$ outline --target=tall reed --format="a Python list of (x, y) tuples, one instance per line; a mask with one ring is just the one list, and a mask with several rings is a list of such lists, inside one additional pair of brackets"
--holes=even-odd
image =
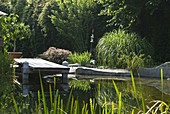
[[(149, 106), (145, 106), (145, 98), (141, 97), (142, 101), (142, 102), (139, 102), (138, 88), (136, 86), (135, 77), (134, 79), (133, 75), (131, 71), (131, 77), (133, 92), (137, 103), (137, 107), (131, 107), (129, 111), (126, 107), (127, 104), (125, 104), (124, 99), (125, 93), (119, 90), (114, 80), (113, 82), (113, 86), (115, 90), (115, 92), (118, 97), (115, 97), (116, 103), (112, 100), (112, 101), (108, 103), (108, 95), (107, 97), (103, 97), (103, 104), (101, 105), (97, 103), (99, 102), (95, 100), (97, 99), (91, 98), (89, 99), (89, 103), (83, 102), (85, 101), (81, 102), (79, 100), (74, 98), (74, 96), (72, 96), (72, 89), (69, 95), (67, 104), (64, 104), (64, 99), (61, 98), (57, 89), (53, 89), (51, 85), (49, 87), (49, 99), (46, 98), (46, 93), (45, 93), (43, 88), (42, 79), (40, 79), (41, 91), (38, 91), (38, 98), (34, 105), (25, 109), (25, 104), (23, 104), (17, 101), (16, 99), (17, 98), (12, 95), (12, 99), (14, 106), (15, 112), (16, 114), (25, 113), (29, 113), (30, 114), (34, 112), (37, 114), (124, 114), (129, 113), (133, 114), (137, 113), (142, 114), (152, 114), (163, 113), (167, 114), (170, 113), (170, 108), (169, 104), (159, 100), (154, 100), (152, 103), (154, 104), (148, 109), (145, 108)], [(101, 96), (102, 89), (103, 89), (99, 83), (98, 85), (98, 89), (97, 94)], [(163, 87), (163, 75), (161, 70), (162, 77), (161, 75), (161, 83)], [(141, 103), (142, 107), (140, 107), (140, 103)], [(142, 108), (141, 109), (136, 109), (138, 108)], [(49, 104), (48, 106), (48, 102), (49, 100)], [(79, 104), (82, 103), (82, 105)], [(23, 102), (26, 103), (28, 102)], [(30, 110), (32, 111), (27, 111)]]
[(163, 93), (164, 89), (164, 82), (163, 73), (163, 69), (161, 69), (160, 71), (161, 75), (160, 73), (161, 81), (161, 85), (162, 97), (162, 102), (163, 100), (163, 95), (164, 91)]

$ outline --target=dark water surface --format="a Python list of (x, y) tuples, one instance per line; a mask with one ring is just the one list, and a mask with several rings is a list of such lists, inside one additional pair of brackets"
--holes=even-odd
[[(146, 106), (150, 106), (154, 104), (150, 102), (156, 100), (161, 100), (167, 102), (165, 103), (169, 103), (170, 99), (170, 80), (164, 79), (163, 84), (162, 84), (160, 79), (152, 78), (135, 78), (136, 89), (136, 93), (134, 93), (134, 89), (132, 85), (131, 77), (123, 77), (117, 76), (119, 77), (113, 76), (102, 76), (104, 77), (98, 76), (77, 76), (76, 78), (70, 79), (69, 80), (69, 84), (57, 84), (58, 89), (62, 99), (66, 100), (65, 101), (66, 104), (69, 97), (71, 91), (74, 98), (78, 100), (80, 106), (83, 106), (84, 102), (89, 103), (90, 98), (94, 98), (99, 105), (99, 106), (103, 106), (105, 104), (110, 105), (112, 101), (113, 102), (117, 104), (118, 104), (118, 97), (116, 93), (115, 88), (113, 84), (113, 80), (115, 82), (118, 89), (122, 94), (122, 100), (126, 106), (127, 111), (128, 110), (132, 110), (129, 108), (142, 105), (142, 99), (141, 99), (143, 96)], [(44, 87), (47, 93), (48, 93), (48, 83), (44, 83)], [(34, 90), (38, 90), (33, 87), (37, 87), (33, 85), (32, 84), (32, 88), (34, 88)], [(106, 98), (107, 103), (103, 103)]]
[[(117, 87), (119, 90), (123, 95), (123, 97), (127, 97), (125, 99), (125, 101), (131, 102), (135, 102), (134, 98), (134, 94), (133, 89), (134, 89), (132, 85), (131, 77), (123, 77), (117, 76), (119, 77), (114, 76), (110, 77), (111, 76), (107, 77), (106, 76), (102, 77), (96, 76), (88, 78), (90, 77), (88, 76), (79, 76), (79, 81), (76, 82), (76, 80), (70, 80), (70, 86), (74, 86), (76, 88), (84, 89), (83, 88), (83, 86), (87, 89), (89, 84), (89, 88), (91, 88), (87, 91), (90, 92), (92, 96), (90, 96), (91, 97), (93, 97), (98, 100), (98, 102), (102, 101), (104, 97), (105, 97), (110, 100), (110, 103), (113, 99), (115, 101), (119, 99), (115, 99), (116, 97), (115, 89), (113, 85), (113, 81), (116, 83)], [(161, 83), (161, 79), (155, 78), (135, 78), (135, 82), (136, 86), (137, 96), (139, 96), (139, 100), (141, 95), (142, 95), (145, 100), (146, 103), (149, 103), (154, 100), (162, 100), (168, 103), (169, 101), (170, 103), (170, 80), (165, 79), (163, 80), (163, 84)], [(75, 92), (77, 96), (81, 96), (83, 95), (76, 90), (78, 89), (75, 89)], [(100, 84), (100, 90), (101, 94), (99, 96), (97, 91), (98, 89), (98, 84)], [(86, 96), (86, 94), (83, 94), (85, 96), (82, 98), (90, 97), (88, 92)], [(83, 83), (80, 87), (76, 87), (79, 86), (81, 82)], [(86, 81), (90, 83), (84, 83), (83, 82), (85, 82)], [(71, 85), (72, 83), (73, 82), (74, 82), (73, 85)]]

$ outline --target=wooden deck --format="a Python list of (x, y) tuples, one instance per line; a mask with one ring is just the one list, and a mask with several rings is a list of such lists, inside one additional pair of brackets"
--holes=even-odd
[(57, 68), (62, 69), (68, 69), (68, 67), (54, 63), (43, 59), (37, 58), (16, 58), (13, 60), (17, 63), (22, 64), (25, 62), (28, 62), (30, 67), (35, 69), (39, 69), (43, 68), (44, 69), (46, 68), (49, 69), (51, 68), (54, 69), (52, 68), (57, 69), (55, 68), (59, 69)]
[(62, 74), (62, 83), (67, 83), (68, 81), (68, 76), (69, 70), (70, 68), (65, 66), (48, 61), (43, 59), (37, 58), (15, 58), (14, 61), (15, 61), (15, 65), (19, 66), (17, 67), (16, 67), (15, 71), (16, 75), (20, 77), (21, 80), (23, 80), (23, 78), (27, 77), (28, 82), (38, 82), (39, 80), (40, 75), (42, 77), (50, 75)]
[(25, 63), (23, 62), (27, 62), (29, 66), (30, 70), (30, 73), (32, 73), (36, 71), (45, 72), (47, 73), (45, 74), (57, 73), (55, 74), (60, 73), (68, 73), (69, 71), (69, 67), (68, 67), (54, 63), (43, 59), (37, 58), (15, 58), (14, 60), (18, 66), (19, 65), (20, 67)]
[(34, 84), (34, 83), (38, 84), (40, 79), (38, 78), (49, 75), (62, 74), (62, 78), (60, 83), (67, 84), (68, 84), (68, 77), (69, 69), (71, 68), (61, 65), (45, 60), (38, 58), (15, 58), (14, 61), (15, 61), (15, 65), (19, 66), (17, 67), (16, 68), (16, 73), (19, 77), (21, 81), (22, 85), (23, 95), (26, 96), (27, 96), (30, 90), (29, 85)]

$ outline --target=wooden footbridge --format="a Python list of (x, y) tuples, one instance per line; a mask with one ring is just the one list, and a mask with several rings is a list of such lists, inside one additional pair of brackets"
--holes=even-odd
[(68, 83), (68, 76), (69, 70), (70, 68), (66, 66), (60, 65), (46, 60), (38, 58), (14, 58), (15, 64), (16, 66), (17, 64), (16, 70), (16, 74), (21, 75), (22, 75), (22, 80), (23, 94), (27, 95), (28, 93), (27, 86), (30, 81), (35, 81), (35, 79), (38, 80), (40, 76), (42, 77), (47, 75), (62, 74), (62, 83)]

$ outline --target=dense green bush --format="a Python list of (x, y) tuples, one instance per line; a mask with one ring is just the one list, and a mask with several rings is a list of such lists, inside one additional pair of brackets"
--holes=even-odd
[(6, 53), (2, 54), (4, 53), (0, 52), (0, 75), (13, 75), (14, 71), (13, 67), (11, 65), (13, 62), (12, 58)]
[(152, 48), (150, 44), (144, 39), (141, 39), (137, 34), (133, 33), (129, 33), (123, 30), (122, 30), (118, 29), (120, 30), (115, 30), (109, 33), (106, 33), (99, 41), (97, 45), (98, 61), (99, 65), (101, 65), (108, 66), (112, 68), (116, 67), (119, 68), (127, 68), (134, 69), (137, 67), (144, 66), (146, 56), (147, 56), (150, 54), (152, 54)]
[(6, 53), (2, 54), (4, 53), (0, 52), (0, 113), (4, 113), (4, 110), (9, 109), (9, 114), (11, 110), (10, 108), (12, 103), (11, 96), (10, 96), (12, 91), (14, 90), (14, 86), (13, 81), (14, 70), (11, 64), (13, 63), (13, 61), (11, 57)]
[(86, 52), (82, 53), (78, 53), (74, 52), (76, 53), (72, 53), (69, 58), (69, 62), (72, 63), (77, 63), (83, 66), (89, 64), (91, 59), (90, 60), (91, 54), (92, 53)]

